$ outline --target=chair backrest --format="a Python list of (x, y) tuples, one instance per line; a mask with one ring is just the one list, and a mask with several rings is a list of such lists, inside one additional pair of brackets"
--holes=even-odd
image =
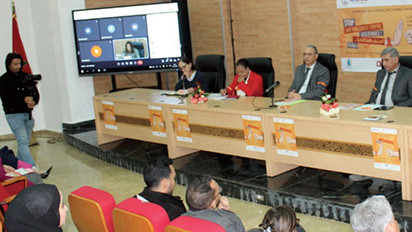
[(412, 69), (412, 56), (400, 56), (399, 58), (399, 62), (400, 64), (409, 68)]
[(114, 199), (112, 195), (105, 191), (88, 186), (84, 186), (69, 194), (68, 201), (69, 199), (70, 210), (73, 221), (77, 228), (81, 232), (92, 232), (96, 231), (103, 232), (114, 232), (112, 216), (112, 212), (116, 204)]
[[(272, 63), (272, 59), (269, 57), (257, 57), (255, 58), (246, 58), (250, 65), (250, 69), (258, 74), (262, 77), (263, 85), (263, 89), (264, 91), (275, 82), (275, 72)], [(273, 89), (263, 95), (267, 97), (273, 96), (274, 92), (274, 90)]]
[(117, 205), (113, 212), (113, 217), (114, 227), (116, 232), (121, 232), (125, 231), (132, 232), (163, 232), (165, 227), (169, 222), (169, 217), (164, 209), (160, 206), (156, 204), (148, 202), (142, 202), (141, 200), (134, 198), (129, 198)]
[(138, 50), (139, 54), (140, 57), (144, 57), (145, 56), (144, 51), (144, 49), (143, 42), (131, 42), (134, 48)]
[(165, 232), (202, 232), (206, 231), (221, 232), (225, 232), (225, 229), (221, 226), (220, 225), (213, 222), (202, 219), (192, 217), (188, 216), (180, 216), (168, 224), (165, 229)]
[(330, 79), (329, 84), (327, 88), (329, 95), (330, 93), (333, 98), (336, 96), (336, 89), (337, 83), (338, 71), (337, 66), (335, 62), (335, 55), (333, 54), (319, 53), (319, 55), (317, 61), (319, 62), (329, 70), (330, 74)]
[(221, 89), (225, 88), (226, 82), (226, 72), (224, 64), (224, 56), (222, 55), (199, 55), (196, 59), (195, 63), (198, 68), (198, 70), (204, 73), (207, 77), (208, 84), (208, 88), (209, 92), (216, 93), (218, 93)]

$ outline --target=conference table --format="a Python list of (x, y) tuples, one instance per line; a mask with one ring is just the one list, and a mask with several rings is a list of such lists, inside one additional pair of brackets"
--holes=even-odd
[[(164, 95), (166, 91), (136, 88), (119, 92), (99, 95), (94, 97), (95, 120), (98, 143), (103, 144), (127, 138), (167, 145), (169, 158), (175, 159), (200, 150), (265, 161), (267, 176), (275, 176), (300, 166), (398, 181), (402, 182), (402, 199), (412, 200), (411, 168), (412, 140), (412, 124), (411, 119), (412, 109), (404, 107), (396, 107), (387, 111), (373, 111), (341, 110), (337, 117), (327, 117), (319, 114), (320, 101), (308, 101), (282, 108), (278, 107), (269, 108), (271, 98), (257, 97), (241, 97), (236, 100), (212, 100), (199, 104), (192, 104), (189, 98)], [(387, 117), (377, 121), (367, 121), (363, 119), (375, 114)]]

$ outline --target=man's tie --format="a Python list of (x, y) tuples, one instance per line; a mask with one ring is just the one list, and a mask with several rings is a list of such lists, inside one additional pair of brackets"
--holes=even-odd
[(306, 67), (304, 74), (305, 79), (304, 77), (305, 81), (306, 80), (308, 73), (310, 69), (309, 67)]
[(382, 92), (380, 104), (383, 105), (385, 105), (386, 97), (386, 93), (388, 89), (388, 87), (390, 80), (390, 76), (395, 73), (397, 72), (395, 71), (393, 72), (388, 72), (387, 79), (386, 77), (386, 82), (384, 88)]

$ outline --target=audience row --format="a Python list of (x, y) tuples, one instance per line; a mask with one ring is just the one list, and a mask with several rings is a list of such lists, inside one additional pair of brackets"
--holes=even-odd
[[(188, 186), (186, 192), (186, 202), (189, 210), (178, 196), (172, 196), (175, 185), (176, 172), (170, 159), (157, 159), (149, 162), (143, 173), (146, 186), (142, 192), (134, 197), (134, 201), (126, 200), (128, 204), (133, 203), (141, 207), (146, 201), (159, 207), (157, 211), (162, 210), (168, 222), (179, 221), (179, 218), (195, 218), (215, 223), (226, 232), (244, 232), (245, 228), (240, 219), (235, 213), (230, 211), (229, 200), (221, 195), (221, 189), (218, 183), (210, 177), (204, 176), (193, 180)], [(39, 184), (27, 188), (20, 192), (11, 203), (5, 215), (5, 224), (8, 232), (21, 231), (62, 231), (61, 227), (65, 222), (67, 208), (64, 204), (62, 195), (55, 185)], [(384, 196), (373, 196), (356, 206), (352, 213), (350, 222), (354, 232), (381, 231), (388, 232), (399, 231), (399, 226), (395, 219), (390, 205)], [(300, 225), (295, 213), (289, 206), (281, 205), (267, 211), (259, 227), (248, 231), (251, 232), (302, 232), (306, 231)]]

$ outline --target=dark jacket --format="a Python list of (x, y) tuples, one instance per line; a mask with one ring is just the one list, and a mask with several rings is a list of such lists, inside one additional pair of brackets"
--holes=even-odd
[(16, 75), (8, 71), (0, 77), (0, 97), (2, 101), (5, 114), (20, 113), (31, 113), (32, 109), (28, 108), (28, 107), (24, 100), (25, 96), (32, 96), (36, 104), (39, 102), (39, 93), (35, 85), (33, 86), (29, 86), (23, 82), (27, 74), (21, 71)]
[(157, 204), (164, 208), (168, 215), (170, 220), (171, 221), (180, 216), (181, 214), (186, 213), (186, 209), (180, 197), (158, 192), (155, 192), (150, 190), (146, 187), (139, 195), (149, 201), (149, 202)]
[[(403, 106), (412, 107), (412, 70), (404, 66), (400, 65), (397, 74), (394, 84), (392, 94), (392, 100), (395, 106)], [(386, 70), (379, 70), (376, 77), (376, 81), (371, 93), (368, 103), (374, 104), (379, 93), (383, 81), (386, 74)]]
[[(325, 67), (318, 61), (315, 65), (310, 78), (306, 92), (301, 94), (301, 98), (309, 100), (320, 100), (322, 95), (324, 94), (324, 89), (326, 89), (330, 81), (330, 77), (329, 70)], [(290, 88), (288, 92), (295, 90), (297, 93), (301, 89), (305, 81), (304, 73), (306, 68), (305, 64), (298, 66), (296, 72), (295, 77)]]
[(182, 89), (183, 89), (183, 82), (186, 90), (187, 89), (193, 87), (197, 87), (197, 82), (199, 82), (201, 87), (205, 92), (209, 92), (207, 78), (205, 74), (197, 70), (194, 78), (192, 81), (188, 81), (186, 78), (181, 80), (177, 83), (175, 87), (175, 91)]

